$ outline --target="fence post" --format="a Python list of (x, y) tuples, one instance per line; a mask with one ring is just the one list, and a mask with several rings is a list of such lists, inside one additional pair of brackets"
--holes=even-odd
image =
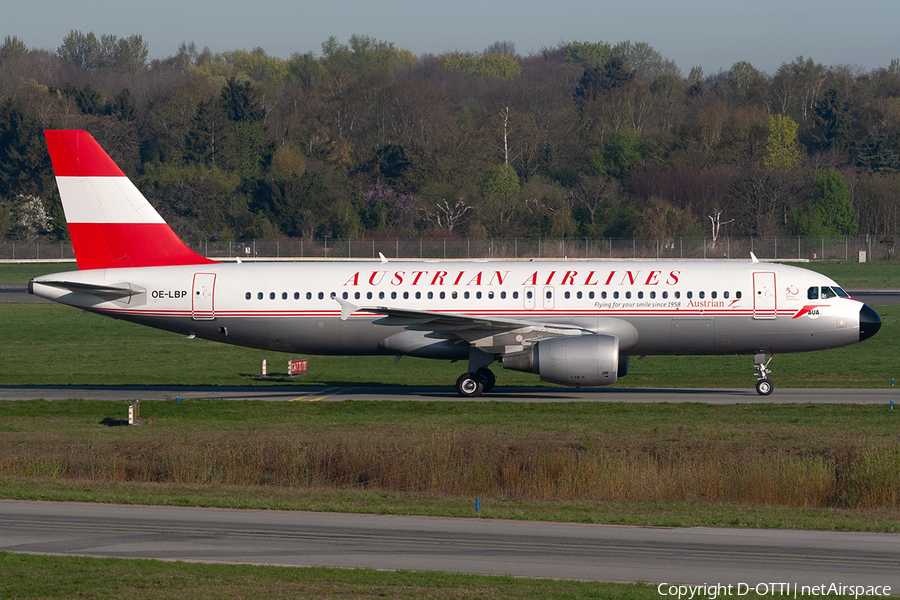
[(774, 259), (777, 260), (777, 236), (775, 236), (774, 241)]

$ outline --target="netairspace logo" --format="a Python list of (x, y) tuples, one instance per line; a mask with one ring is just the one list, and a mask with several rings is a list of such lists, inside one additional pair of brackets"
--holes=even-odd
[(801, 585), (794, 583), (778, 582), (776, 583), (761, 583), (754, 585), (744, 583), (728, 584), (679, 585), (666, 583), (660, 583), (657, 589), (660, 596), (675, 598), (679, 600), (715, 600), (721, 597), (745, 596), (751, 592), (755, 592), (758, 596), (789, 597), (837, 595), (858, 597), (873, 596), (891, 596), (891, 586), (881, 586), (845, 585), (841, 583), (837, 583), (814, 585)]

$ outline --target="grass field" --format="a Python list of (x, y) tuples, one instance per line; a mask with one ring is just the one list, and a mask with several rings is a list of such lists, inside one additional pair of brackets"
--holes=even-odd
[[(660, 600), (656, 585), (584, 582), (457, 574), (314, 568), (176, 563), (146, 560), (103, 559), (76, 557), (50, 557), (0, 553), (0, 598), (139, 598), (148, 600), (182, 598), (283, 599), (328, 598), (355, 599), (366, 598), (474, 600), (545, 600), (566, 599)], [(751, 592), (739, 597), (755, 600), (761, 597)]]
[[(703, 525), (900, 531), (900, 452), (896, 444), (899, 413), (880, 406), (796, 405), (605, 404), (587, 403), (556, 404), (405, 402), (279, 403), (212, 400), (143, 402), (143, 427), (118, 427), (127, 412), (127, 402), (75, 401), (0, 402), (0, 497), (37, 499), (514, 518), (655, 525)], [(474, 498), (481, 499), (481, 512), (474, 513)]]

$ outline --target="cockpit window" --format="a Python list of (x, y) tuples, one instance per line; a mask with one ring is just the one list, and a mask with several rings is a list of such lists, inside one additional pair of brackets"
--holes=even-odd
[(851, 297), (843, 289), (837, 286), (833, 286), (832, 288), (839, 297), (847, 298)]
[(835, 292), (831, 287), (823, 286), (821, 289), (821, 299), (827, 299), (832, 298), (838, 296)]
[(817, 300), (819, 297), (819, 290), (818, 286), (813, 286), (808, 289), (808, 299), (811, 300)]

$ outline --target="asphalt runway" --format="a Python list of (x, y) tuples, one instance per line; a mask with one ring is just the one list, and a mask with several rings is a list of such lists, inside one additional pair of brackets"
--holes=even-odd
[(751, 404), (764, 403), (883, 404), (888, 407), (893, 399), (900, 405), (900, 388), (856, 389), (810, 388), (778, 388), (769, 396), (759, 396), (752, 387), (728, 389), (718, 388), (598, 388), (584, 389), (557, 387), (496, 387), (492, 392), (473, 399), (459, 397), (452, 386), (382, 386), (273, 386), (269, 387), (165, 386), (0, 386), (0, 400), (27, 400), (36, 399), (55, 400), (78, 399), (122, 401), (144, 400), (211, 399), (313, 402), (318, 401), (338, 402), (347, 400), (368, 401), (546, 402), (623, 402), (627, 403), (688, 402), (715, 404)]
[(722, 585), (787, 583), (793, 586), (833, 584), (889, 587), (895, 595), (900, 588), (900, 534), (707, 528), (668, 528), (571, 524), (467, 518), (438, 518), (297, 512), (133, 506), (1, 500), (0, 505), (0, 550), (22, 553), (134, 558), (276, 565), (419, 570), (582, 580)]

